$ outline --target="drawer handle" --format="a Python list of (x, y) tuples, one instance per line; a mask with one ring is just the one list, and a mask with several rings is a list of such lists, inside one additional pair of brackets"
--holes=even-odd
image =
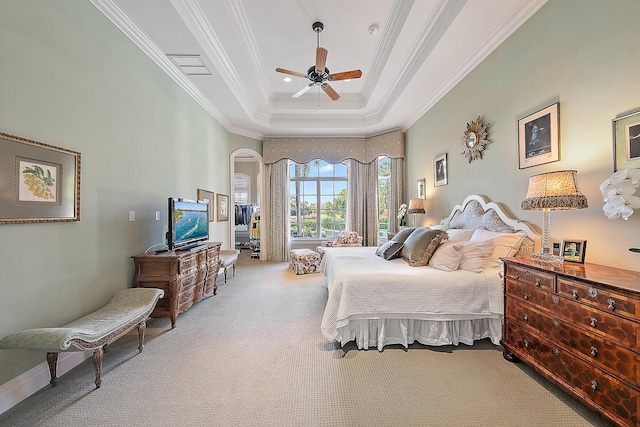
[(524, 339), (524, 346), (525, 348), (529, 348), (529, 343), (527, 339)]
[(597, 391), (598, 387), (598, 384), (596, 380), (592, 380), (591, 383), (591, 388), (593, 392)]
[(608, 308), (610, 311), (614, 311), (615, 309), (615, 303), (616, 303), (614, 299), (608, 299)]
[(530, 271), (526, 270), (525, 273), (525, 277), (528, 278), (529, 278), (531, 274)]
[(559, 304), (560, 300), (560, 299), (557, 295), (553, 295), (552, 297), (552, 301), (556, 304)]
[(525, 300), (529, 300), (529, 296), (530, 297), (528, 292), (525, 292), (524, 297)]
[(555, 356), (559, 356), (560, 352), (560, 349), (558, 347), (554, 347), (553, 349), (553, 353)]
[(518, 281), (520, 278), (520, 272), (516, 272), (515, 276)]
[(591, 318), (590, 319), (590, 325), (595, 328), (597, 324), (597, 319), (593, 317)]
[(598, 294), (598, 292), (596, 288), (591, 287), (589, 288), (588, 289), (588, 295), (592, 298), (596, 298)]
[(591, 354), (594, 358), (597, 357), (598, 353), (598, 349), (594, 346), (591, 347), (591, 352), (590, 352)]
[(577, 300), (578, 298), (578, 291), (577, 289), (573, 289), (572, 292), (572, 296), (574, 300)]
[(527, 320), (528, 322), (529, 318), (528, 314), (524, 314), (524, 315), (523, 317), (526, 322)]
[(558, 328), (560, 325), (559, 321), (556, 319), (554, 319), (553, 322), (554, 327)]
[(539, 287), (541, 286), (541, 282), (540, 278), (536, 278), (536, 286)]

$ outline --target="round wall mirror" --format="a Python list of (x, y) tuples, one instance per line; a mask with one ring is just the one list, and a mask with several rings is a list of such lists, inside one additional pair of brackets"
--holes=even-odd
[(487, 138), (487, 128), (489, 124), (483, 124), (479, 115), (476, 120), (466, 125), (466, 129), (462, 138), (463, 151), (461, 153), (466, 159), (467, 157), (469, 163), (475, 159), (482, 158), (482, 153), (486, 146), (490, 142)]

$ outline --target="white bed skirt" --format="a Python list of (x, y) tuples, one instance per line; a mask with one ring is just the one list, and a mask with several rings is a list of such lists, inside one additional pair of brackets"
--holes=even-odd
[(472, 345), (475, 340), (490, 338), (493, 344), (499, 345), (502, 335), (502, 317), (467, 320), (435, 321), (431, 320), (401, 319), (372, 319), (350, 320), (347, 325), (338, 329), (341, 347), (351, 341), (355, 341), (358, 349), (367, 349), (374, 346), (381, 352), (385, 345), (400, 344), (406, 347), (416, 341), (425, 345), (439, 346), (446, 345), (456, 345), (460, 343)]

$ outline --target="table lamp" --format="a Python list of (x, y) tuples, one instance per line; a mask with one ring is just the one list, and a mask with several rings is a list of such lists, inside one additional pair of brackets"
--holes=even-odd
[(575, 169), (543, 173), (531, 176), (529, 180), (527, 195), (520, 205), (523, 210), (543, 210), (543, 231), (541, 252), (537, 254), (532, 254), (530, 258), (545, 262), (564, 262), (564, 257), (553, 255), (550, 248), (550, 210), (565, 210), (582, 209), (588, 207), (587, 199), (578, 189)]
[(409, 205), (407, 213), (412, 214), (413, 214), (413, 227), (416, 227), (416, 220), (415, 215), (418, 214), (425, 214), (426, 212), (424, 206), (424, 199), (411, 199)]

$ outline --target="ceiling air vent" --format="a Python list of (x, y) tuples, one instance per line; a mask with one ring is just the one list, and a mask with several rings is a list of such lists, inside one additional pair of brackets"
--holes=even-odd
[(185, 75), (211, 75), (211, 73), (202, 61), (199, 55), (187, 55), (171, 54), (167, 54), (167, 56), (172, 62), (178, 66)]

